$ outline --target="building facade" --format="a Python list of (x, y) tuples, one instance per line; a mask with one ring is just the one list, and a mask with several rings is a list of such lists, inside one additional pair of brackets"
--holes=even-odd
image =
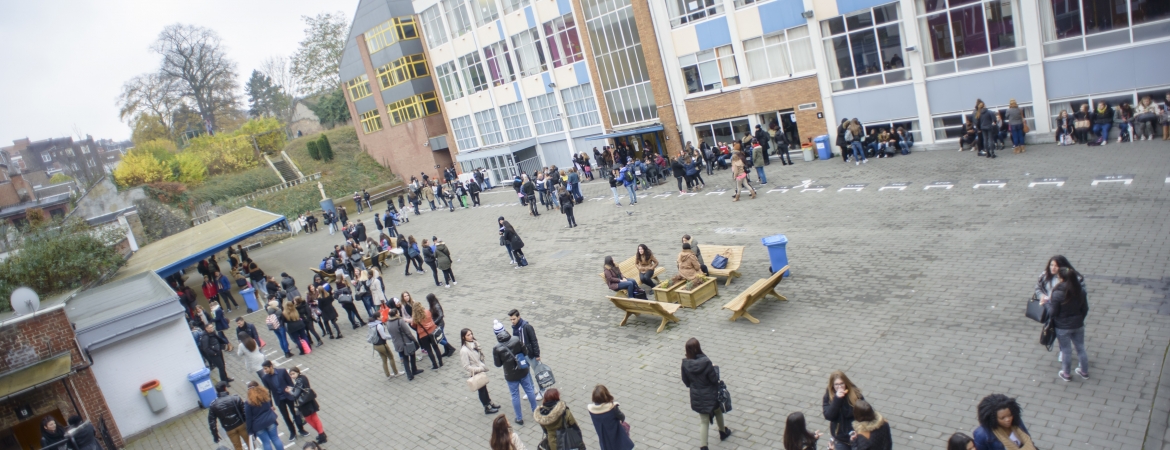
[(448, 143), (446, 123), (441, 114), (441, 107), (431, 69), (427, 62), (410, 0), (364, 0), (359, 3), (339, 68), (346, 99), (360, 143), (365, 151), (377, 161), (405, 179), (424, 171), (434, 177), (440, 172), (435, 166), (446, 167), (454, 163)]
[(7, 155), (7, 160), (23, 172), (45, 172), (50, 178), (58, 172), (82, 181), (87, 185), (104, 175), (103, 162), (98, 157), (99, 147), (90, 135), (83, 140), (75, 140), (71, 137), (55, 138), (38, 141), (31, 141), (27, 138), (14, 140), (12, 146), (2, 147), (0, 151)]

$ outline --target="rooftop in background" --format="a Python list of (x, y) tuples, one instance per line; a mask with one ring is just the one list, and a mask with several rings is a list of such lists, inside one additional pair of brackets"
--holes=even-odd
[(168, 303), (178, 297), (162, 278), (152, 273), (144, 272), (78, 293), (66, 301), (66, 313), (79, 332), (134, 313), (151, 308), (160, 303)]

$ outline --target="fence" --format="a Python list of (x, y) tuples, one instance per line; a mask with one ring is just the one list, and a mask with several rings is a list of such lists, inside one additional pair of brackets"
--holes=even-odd
[(521, 161), (517, 164), (522, 174), (527, 174), (531, 178), (533, 173), (540, 171), (542, 167), (539, 157), (535, 157)]

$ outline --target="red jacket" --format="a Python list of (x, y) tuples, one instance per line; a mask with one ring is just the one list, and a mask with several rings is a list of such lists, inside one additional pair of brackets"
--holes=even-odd
[(202, 288), (203, 292), (205, 296), (209, 301), (216, 299), (218, 293), (218, 289), (213, 281), (210, 283), (205, 283)]

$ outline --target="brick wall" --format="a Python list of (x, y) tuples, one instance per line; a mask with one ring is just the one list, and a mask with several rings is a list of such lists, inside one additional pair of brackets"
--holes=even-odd
[(817, 108), (795, 112), (797, 119), (797, 126), (803, 144), (808, 142), (809, 138), (825, 134), (827, 130), (825, 119), (817, 119), (817, 114), (823, 111), (816, 77), (806, 77), (794, 80), (741, 89), (735, 91), (712, 95), (685, 101), (690, 121), (694, 124), (790, 109), (795, 110), (798, 105), (808, 103), (817, 103)]

